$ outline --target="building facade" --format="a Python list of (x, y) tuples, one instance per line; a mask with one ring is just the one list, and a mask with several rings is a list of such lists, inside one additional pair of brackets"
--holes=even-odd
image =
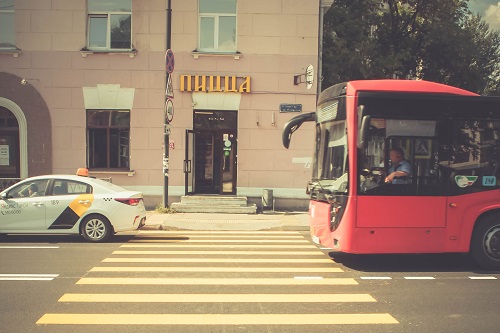
[[(47, 173), (74, 173), (78, 167), (88, 167), (92, 176), (111, 179), (114, 184), (144, 192), (147, 206), (153, 207), (160, 202), (167, 188), (169, 203), (184, 194), (239, 195), (261, 197), (263, 189), (273, 189), (275, 198), (285, 206), (306, 206), (305, 186), (309, 178), (314, 132), (313, 125), (307, 124), (295, 135), (289, 150), (283, 149), (281, 135), (284, 123), (300, 112), (314, 111), (317, 96), (316, 75), (318, 60), (320, 0), (115, 0), (106, 2), (95, 0), (0, 0), (0, 179), (17, 179)], [(167, 142), (169, 147), (166, 158), (163, 147)], [(170, 3), (171, 25), (167, 22)]]

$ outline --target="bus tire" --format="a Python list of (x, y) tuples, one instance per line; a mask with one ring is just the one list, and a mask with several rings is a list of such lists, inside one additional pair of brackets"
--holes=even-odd
[(109, 221), (106, 217), (96, 214), (85, 217), (81, 223), (80, 228), (81, 234), (87, 241), (94, 242), (105, 242), (110, 238), (113, 233), (112, 227)]
[(480, 219), (474, 230), (471, 241), (471, 255), (476, 263), (483, 268), (490, 270), (500, 270), (500, 214), (491, 214)]

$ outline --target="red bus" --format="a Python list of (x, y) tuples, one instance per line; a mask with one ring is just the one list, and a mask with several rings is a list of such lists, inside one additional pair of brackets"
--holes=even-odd
[[(454, 87), (426, 81), (394, 80), (362, 80), (333, 85), (320, 94), (316, 112), (300, 115), (289, 120), (283, 131), (283, 145), (288, 149), (292, 134), (304, 122), (315, 121), (316, 137), (311, 179), (306, 190), (310, 194), (309, 217), (311, 236), (316, 243), (342, 252), (360, 254), (470, 252), (477, 263), (486, 269), (500, 269), (500, 97), (485, 97)], [(400, 166), (404, 166), (409, 170), (393, 174)], [(392, 154), (403, 155), (393, 159), (395, 165), (391, 165)]]

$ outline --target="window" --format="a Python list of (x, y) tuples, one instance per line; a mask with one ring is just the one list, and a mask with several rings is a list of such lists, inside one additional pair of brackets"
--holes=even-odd
[(236, 0), (199, 0), (199, 41), (198, 50), (206, 52), (223, 52), (232, 53), (236, 52)]
[(88, 0), (88, 36), (87, 45), (89, 50), (128, 50), (132, 49), (131, 36), (131, 20), (132, 0), (111, 0), (107, 1), (95, 0)]
[(130, 130), (130, 110), (87, 110), (87, 164), (90, 169), (129, 169), (129, 154), (130, 148), (129, 144)]
[(491, 118), (487, 119), (460, 119), (454, 118), (446, 129), (451, 132), (451, 140), (450, 145), (446, 145), (440, 146), (440, 165), (447, 171), (450, 191), (450, 195), (454, 195), (498, 189), (500, 184), (497, 180), (500, 179), (499, 164), (500, 166), (500, 147), (499, 142), (500, 124), (500, 120)]
[(8, 193), (9, 198), (33, 197), (44, 196), (47, 186), (48, 182), (47, 178), (42, 180), (36, 180), (28, 182), (25, 182), (16, 186), (11, 189)]
[(54, 182), (52, 194), (55, 195), (70, 195), (79, 194), (92, 193), (92, 189), (90, 185), (83, 183), (73, 181), (57, 179)]
[(5, 49), (15, 49), (15, 32), (14, 9), (14, 0), (0, 0), (0, 50)]

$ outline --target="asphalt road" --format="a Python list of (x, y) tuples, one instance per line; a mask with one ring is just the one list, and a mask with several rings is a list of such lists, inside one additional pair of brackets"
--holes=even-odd
[(330, 252), (311, 243), (307, 232), (298, 231), (268, 232), (203, 232), (145, 231), (116, 236), (109, 244), (89, 244), (78, 237), (62, 236), (8, 236), (0, 242), (0, 332), (289, 332), (500, 332), (500, 272), (481, 272), (465, 255), (386, 255), (356, 256)]

